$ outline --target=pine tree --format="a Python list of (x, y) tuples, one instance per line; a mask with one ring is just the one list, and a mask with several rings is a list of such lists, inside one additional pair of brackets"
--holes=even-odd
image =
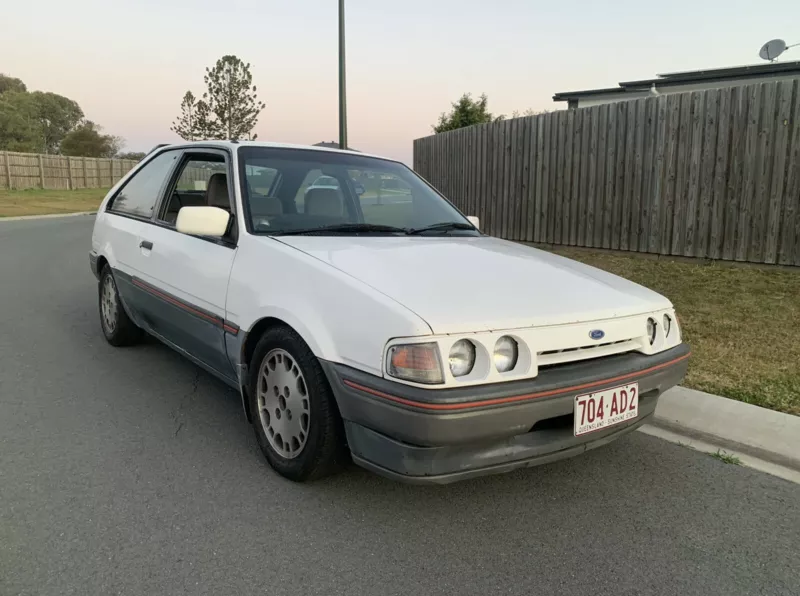
[(258, 120), (258, 116), (266, 105), (257, 99), (256, 86), (252, 85), (252, 77), (249, 63), (245, 64), (237, 56), (227, 55), (219, 59), (213, 68), (207, 68), (204, 79), (208, 90), (202, 97), (207, 102), (209, 111), (214, 117), (211, 123), (211, 130), (216, 138), (232, 140), (250, 138), (250, 134)]
[(217, 138), (214, 133), (212, 123), (210, 111), (207, 102), (201, 99), (202, 100), (197, 101), (195, 108), (195, 117), (193, 122), (194, 126), (195, 139), (202, 140)]
[(187, 91), (184, 96), (181, 105), (181, 113), (177, 120), (174, 121), (170, 129), (183, 139), (189, 141), (194, 141), (197, 137), (197, 114), (199, 102), (195, 102), (195, 97), (191, 91)]

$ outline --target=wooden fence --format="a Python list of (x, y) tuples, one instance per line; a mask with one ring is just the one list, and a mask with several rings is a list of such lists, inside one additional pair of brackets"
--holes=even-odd
[(138, 163), (136, 160), (127, 160), (75, 157), (10, 152), (2, 151), (0, 155), (0, 189), (24, 189), (33, 188), (56, 189), (109, 188)]
[(414, 168), (468, 215), (478, 215), (485, 233), (517, 241), (800, 266), (800, 79), (640, 99), (479, 125), (414, 140)]

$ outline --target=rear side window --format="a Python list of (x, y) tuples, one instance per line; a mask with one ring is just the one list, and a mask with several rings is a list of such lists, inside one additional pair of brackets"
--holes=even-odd
[(341, 200), (342, 195), (340, 185), (337, 179), (333, 177), (323, 175), (321, 170), (317, 169), (313, 169), (307, 173), (296, 194), (295, 199), (296, 208), (298, 213), (304, 213), (305, 209), (305, 199), (309, 192), (317, 188), (326, 189), (330, 189), (336, 192)]
[(168, 151), (157, 156), (149, 162), (131, 178), (117, 194), (108, 208), (112, 211), (144, 218), (150, 218), (165, 182), (178, 156), (178, 151)]
[(273, 168), (253, 166), (247, 166), (245, 172), (247, 183), (251, 192), (263, 196), (271, 196), (270, 191), (274, 192), (275, 188), (280, 182), (279, 174), (277, 170)]
[(219, 173), (227, 175), (227, 169), (223, 158), (212, 161), (201, 158), (193, 159), (187, 163), (178, 179), (175, 191), (185, 192), (198, 191), (205, 193), (210, 178), (214, 173)]

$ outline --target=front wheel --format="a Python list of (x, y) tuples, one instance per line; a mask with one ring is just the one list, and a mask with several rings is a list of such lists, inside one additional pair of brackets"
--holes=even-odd
[(343, 428), (334, 397), (321, 366), (305, 342), (291, 328), (277, 327), (268, 330), (258, 341), (250, 366), (248, 390), (255, 434), (260, 447), (272, 468), (285, 477), (294, 481), (305, 481), (319, 478), (337, 471), (346, 459)]
[(105, 338), (112, 346), (119, 347), (133, 345), (141, 339), (142, 331), (130, 319), (125, 311), (120, 299), (113, 274), (110, 267), (106, 265), (102, 270), (98, 287), (99, 291), (99, 309), (101, 325)]

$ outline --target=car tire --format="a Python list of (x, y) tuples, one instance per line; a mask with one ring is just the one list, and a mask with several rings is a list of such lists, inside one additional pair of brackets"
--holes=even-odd
[(315, 480), (339, 471), (347, 459), (342, 421), (330, 386), (319, 362), (303, 339), (288, 327), (275, 327), (267, 330), (257, 343), (249, 368), (248, 395), (254, 430), (259, 445), (270, 466), (281, 475), (296, 482)]
[(113, 346), (122, 347), (136, 344), (142, 337), (142, 330), (134, 324), (127, 314), (121, 301), (113, 274), (109, 266), (105, 265), (102, 269), (98, 286), (98, 298), (101, 327), (106, 340)]

